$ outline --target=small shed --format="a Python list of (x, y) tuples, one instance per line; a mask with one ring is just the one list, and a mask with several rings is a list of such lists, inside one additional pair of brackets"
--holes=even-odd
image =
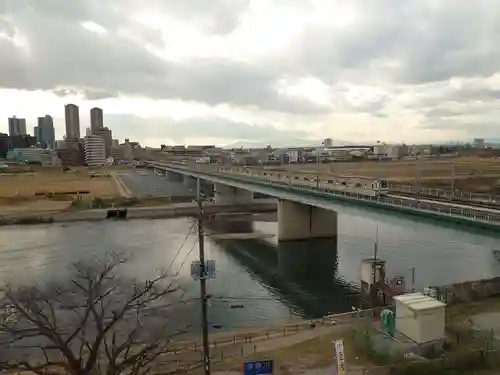
[(396, 312), (396, 330), (418, 344), (429, 343), (445, 339), (445, 316), (446, 304), (436, 299), (421, 293), (412, 293), (394, 297)]

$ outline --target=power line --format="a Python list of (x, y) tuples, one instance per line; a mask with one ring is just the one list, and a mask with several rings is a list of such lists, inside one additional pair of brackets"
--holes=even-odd
[(193, 230), (195, 226), (195, 223), (193, 222), (186, 235), (184, 239), (173, 258), (170, 264), (167, 269), (166, 273), (168, 273), (171, 269), (175, 261), (182, 250), (187, 240), (192, 233)]
[[(197, 238), (186, 255), (180, 266), (180, 269), (182, 269), (189, 257), (194, 250), (196, 245), (200, 242), (198, 240)], [(178, 275), (178, 272), (177, 273)]]

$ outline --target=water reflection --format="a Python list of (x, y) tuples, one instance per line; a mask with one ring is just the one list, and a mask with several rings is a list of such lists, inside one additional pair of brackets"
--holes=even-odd
[[(243, 265), (247, 271), (260, 279), (260, 283), (270, 290), (273, 295), (290, 308), (293, 313), (305, 317), (313, 317), (322, 316), (331, 312), (342, 312), (351, 309), (357, 298), (357, 292), (356, 288), (342, 281), (337, 274), (338, 261), (337, 252), (337, 238), (287, 242), (274, 244), (263, 239), (248, 239), (244, 240), (222, 239), (216, 239), (217, 244), (239, 263)], [(224, 225), (221, 221), (214, 226), (220, 231), (224, 230)], [(239, 218), (240, 225), (243, 220)]]
[[(476, 234), (394, 216), (339, 206), (338, 240), (279, 243), (276, 238), (268, 238), (277, 233), (276, 215), (222, 216), (218, 222), (207, 222), (206, 257), (217, 262), (217, 278), (208, 282), (209, 292), (212, 296), (209, 317), (211, 325), (221, 325), (226, 329), (249, 325), (258, 326), (283, 323), (293, 313), (302, 316), (316, 316), (329, 312), (350, 310), (356, 299), (360, 260), (372, 255), (375, 226), (379, 228), (379, 255), (387, 261), (389, 274), (400, 274), (416, 266), (417, 287), (500, 275), (500, 267), (491, 254), (491, 248), (500, 249), (500, 239), (480, 233)], [(168, 220), (138, 220), (119, 222), (100, 222), (44, 225), (0, 228), (0, 280), (8, 280), (16, 284), (63, 280), (69, 275), (70, 264), (78, 260), (96, 260), (107, 252), (119, 252), (131, 258), (124, 271), (128, 277), (144, 280), (174, 261), (171, 271), (182, 290), (182, 296), (191, 302), (175, 306), (167, 318), (193, 324), (193, 330), (198, 328), (200, 311), (199, 302), (195, 299), (199, 294), (199, 285), (190, 277), (190, 263), (198, 258), (196, 231), (191, 218), (180, 218)], [(266, 238), (241, 240), (237, 239), (222, 239), (210, 234), (227, 233), (265, 233)], [(244, 305), (243, 309), (231, 309), (234, 304)]]

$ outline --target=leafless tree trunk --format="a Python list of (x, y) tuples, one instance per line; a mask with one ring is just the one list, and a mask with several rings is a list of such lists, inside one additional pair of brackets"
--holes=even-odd
[[(125, 283), (117, 274), (117, 268), (126, 261), (113, 254), (103, 262), (94, 264), (75, 263), (73, 279), (63, 286), (25, 287), (15, 289), (11, 286), (5, 287), (0, 304), (0, 339), (3, 344), (26, 354), (30, 358), (1, 364), (0, 368), (26, 370), (42, 375), (67, 373), (73, 375), (103, 374), (110, 375), (121, 374), (142, 375), (153, 369), (159, 357), (170, 358), (175, 357), (169, 351), (171, 341), (177, 336), (185, 332), (168, 321), (168, 312), (163, 312), (172, 303), (166, 303), (177, 289), (168, 279), (165, 271), (150, 281)], [(161, 309), (162, 314), (151, 314)]]

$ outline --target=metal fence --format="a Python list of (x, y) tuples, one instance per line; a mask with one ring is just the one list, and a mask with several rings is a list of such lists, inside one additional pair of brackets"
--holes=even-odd
[(449, 190), (445, 189), (429, 188), (423, 187), (419, 188), (413, 185), (402, 185), (390, 184), (389, 189), (391, 190), (415, 194), (419, 192), (422, 194), (436, 197), (447, 198), (458, 198), (471, 201), (471, 202), (492, 202), (490, 203), (500, 202), (500, 196), (495, 195), (478, 193), (458, 191)]
[[(288, 189), (294, 189), (299, 188), (303, 193), (304, 191), (357, 200), (367, 201), (382, 205), (400, 207), (408, 210), (430, 212), (446, 216), (465, 218), (472, 221), (480, 221), (500, 223), (500, 211), (480, 209), (481, 208), (466, 208), (460, 205), (443, 204), (439, 202), (434, 202), (413, 200), (383, 196), (372, 196), (364, 194), (336, 190), (324, 187), (316, 187), (309, 184), (305, 184), (301, 181), (291, 180), (279, 180), (271, 179), (267, 175), (266, 178), (257, 178), (253, 175), (230, 173), (222, 169), (229, 177), (240, 180), (244, 182), (257, 183), (263, 183), (267, 185), (283, 187), (288, 187)], [(220, 171), (220, 169), (212, 169), (210, 171)]]
[(439, 202), (420, 200), (399, 198), (387, 196), (373, 196), (361, 193), (348, 192), (320, 186), (314, 186), (314, 181), (309, 181), (306, 185), (305, 181), (290, 179), (285, 175), (278, 178), (271, 173), (265, 172), (252, 172), (243, 168), (217, 167), (202, 165), (197, 165), (196, 171), (189, 167), (176, 165), (173, 169), (179, 169), (191, 173), (199, 173), (211, 175), (213, 173), (217, 173), (217, 177), (221, 177), (221, 173), (226, 178), (230, 178), (237, 181), (242, 182), (274, 187), (285, 188), (292, 191), (297, 191), (320, 195), (326, 198), (331, 197), (342, 198), (346, 200), (352, 200), (369, 202), (376, 205), (394, 208), (401, 208), (407, 211), (418, 211), (424, 213), (432, 213), (441, 216), (453, 217), (472, 221), (488, 223), (495, 225), (500, 225), (500, 210), (488, 209), (484, 209), (462, 205)]

